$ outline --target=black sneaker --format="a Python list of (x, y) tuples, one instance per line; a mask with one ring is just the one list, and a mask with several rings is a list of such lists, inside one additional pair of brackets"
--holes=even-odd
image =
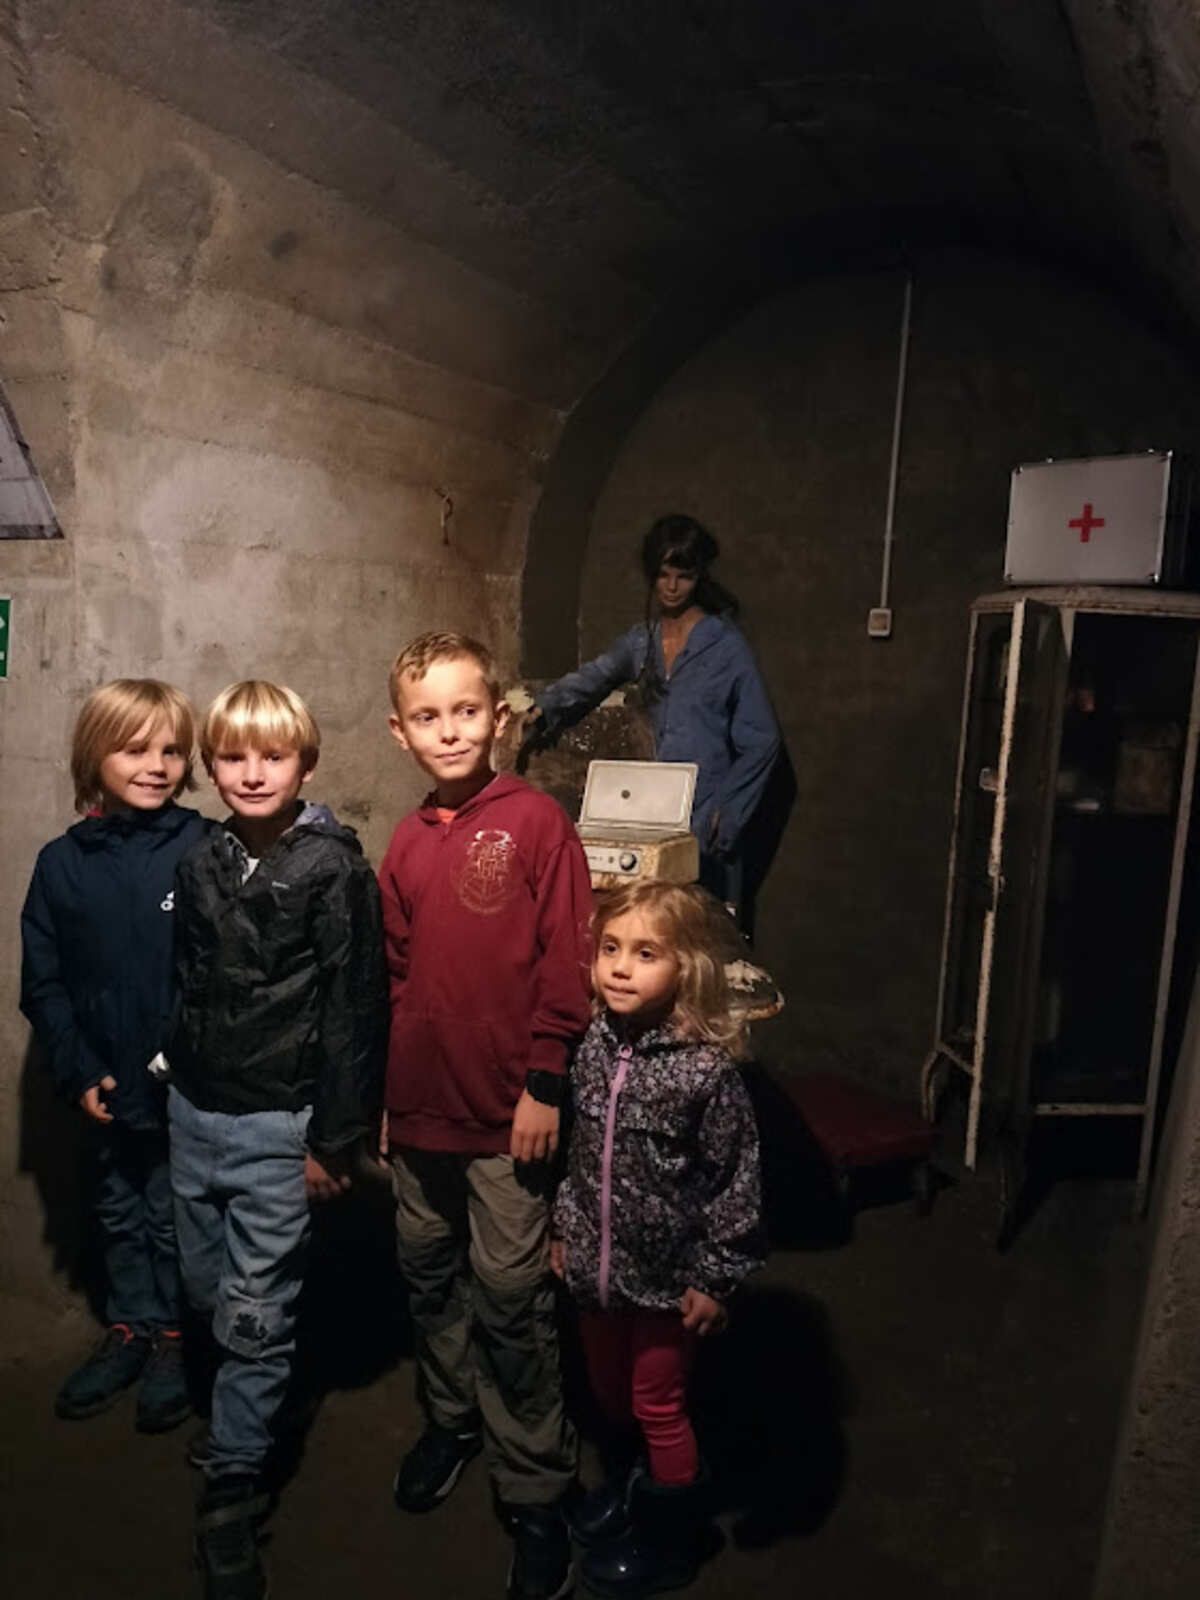
[(571, 1560), (569, 1531), (560, 1507), (555, 1504), (510, 1507), (515, 1547), (507, 1585), (508, 1600), (559, 1600), (571, 1593), (574, 1586), (574, 1571)]
[(147, 1335), (134, 1332), (127, 1324), (119, 1323), (109, 1328), (93, 1353), (67, 1380), (56, 1397), (55, 1411), (60, 1418), (75, 1420), (85, 1419), (106, 1410), (139, 1377), (150, 1356), (151, 1342)]
[(177, 1330), (160, 1330), (154, 1335), (152, 1349), (143, 1374), (137, 1402), (136, 1426), (139, 1431), (150, 1433), (166, 1432), (182, 1423), (193, 1412), (183, 1357), (181, 1336)]
[(253, 1477), (232, 1477), (210, 1481), (200, 1502), (196, 1520), (195, 1559), (202, 1576), (205, 1600), (266, 1600), (267, 1580), (258, 1549), (257, 1527), (268, 1506)]
[(433, 1509), (448, 1497), (457, 1483), (467, 1462), (479, 1452), (482, 1446), (481, 1434), (476, 1430), (452, 1431), (430, 1424), (417, 1442), (404, 1458), (394, 1479), (393, 1494), (398, 1508), (411, 1512), (425, 1512)]

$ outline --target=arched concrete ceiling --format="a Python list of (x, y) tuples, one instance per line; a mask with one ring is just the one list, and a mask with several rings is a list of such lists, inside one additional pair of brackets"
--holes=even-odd
[[(1196, 137), (1200, 26), (1188, 0), (824, 0), (161, 0), (11, 0), (6, 10), (115, 74), (336, 195), (411, 240), (419, 292), (407, 308), (393, 283), (360, 310), (365, 332), (403, 358), (453, 370), (504, 397), (495, 426), (513, 443), (556, 460), (531, 528), (525, 605), (558, 618), (537, 670), (563, 666), (574, 612), (567, 595), (588, 487), (638, 402), (686, 352), (756, 293), (836, 253), (893, 248), (939, 229), (1066, 259), (1185, 327), (1200, 324), (1200, 144)], [(336, 244), (304, 239), (302, 223), (271, 240), (272, 254)]]
[(431, 242), (546, 305), (565, 348), (561, 365), (535, 396), (574, 414), (532, 525), (524, 609), (543, 618), (527, 664), (535, 671), (560, 669), (570, 657), (580, 519), (615, 444), (644, 395), (696, 341), (760, 289), (836, 250), (901, 244), (947, 226), (1011, 248), (1064, 257), (1164, 314), (1200, 320), (1200, 216), (1195, 91), (1200, 79), (1200, 27), (1185, 0), (921, 0), (851, 0), (816, 5), (784, 0), (337, 0), (198, 0), (198, 8), (396, 125), (437, 163), (420, 206), (385, 152), (362, 151), (361, 199), (385, 209), (398, 205)]
[[(1094, 258), (1129, 249), (1150, 256), (1161, 240), (1138, 241), (1138, 207), (1115, 202), (1118, 178), (1170, 211), (1174, 173), (1188, 152), (1172, 115), (1190, 104), (1198, 48), (1189, 8), (1178, 0), (1136, 0), (1105, 7), (1052, 0), (851, 0), (823, 6), (776, 0), (323, 0), (195, 0), (194, 8), (369, 107), (445, 162), (445, 178), (476, 186), (482, 210), (474, 255), (487, 271), (486, 236), (522, 233), (539, 244), (548, 281), (564, 258), (578, 252), (628, 286), (626, 307), (673, 292), (684, 279), (807, 219), (878, 208), (951, 207), (1015, 237), (1045, 238)], [(362, 151), (363, 187), (385, 205), (400, 179), (385, 151)], [(436, 236), (439, 222), (432, 209), (411, 219)]]
[[(778, 238), (791, 242), (811, 224), (878, 211), (949, 210), (994, 237), (1035, 242), (1122, 275), (1141, 267), (1200, 315), (1200, 268), (1194, 249), (1200, 214), (1194, 104), (1200, 76), (1200, 28), (1186, 0), (925, 0), (919, 5), (886, 0), (654, 0), (211, 0), (191, 0), (188, 7), (395, 125), (425, 155), (426, 181), (413, 190), (413, 163), (398, 163), (396, 148), (359, 148), (359, 199), (403, 212), (408, 224), (486, 274), (518, 275), (529, 295), (570, 302), (580, 334), (629, 330), (648, 310)], [(458, 214), (469, 197), (477, 214), (471, 231)]]

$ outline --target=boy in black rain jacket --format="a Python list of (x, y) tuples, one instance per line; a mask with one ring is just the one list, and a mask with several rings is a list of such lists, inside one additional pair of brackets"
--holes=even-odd
[(255, 1528), (266, 1507), (261, 1475), (292, 1368), (296, 1306), (302, 1282), (310, 1203), (345, 1190), (366, 1138), (377, 1133), (387, 1024), (387, 994), (378, 888), (355, 835), (322, 806), (301, 804), (300, 793), (316, 765), (320, 734), (306, 706), (290, 689), (252, 680), (223, 691), (205, 717), (200, 739), (202, 756), (232, 816), (180, 866), (176, 885), (180, 1011), (170, 1050), (171, 1165), (183, 1277), (189, 1300), (211, 1320), (220, 1360), (213, 1389), (210, 1435), (202, 1453), (206, 1487), (199, 1504), (196, 1545), (208, 1600), (259, 1600), (267, 1587), (256, 1545)]

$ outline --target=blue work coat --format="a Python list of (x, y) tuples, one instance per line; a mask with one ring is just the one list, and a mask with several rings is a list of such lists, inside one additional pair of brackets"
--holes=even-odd
[(668, 677), (664, 668), (660, 624), (638, 624), (620, 637), (610, 649), (539, 693), (537, 700), (551, 734), (580, 720), (616, 687), (639, 679), (650, 651), (662, 691), (649, 708), (657, 760), (697, 763), (698, 769), (691, 828), (706, 853), (729, 856), (735, 852), (740, 835), (761, 798), (780, 745), (779, 731), (767, 692), (747, 642), (735, 625), (719, 615), (706, 614), (693, 628)]
[(181, 859), (214, 825), (193, 810), (170, 804), (154, 812), (88, 817), (45, 846), (39, 854), (22, 913), (21, 1008), (34, 1028), (58, 1090), (73, 1101), (110, 1074), (118, 1087), (102, 1096), (115, 1119), (132, 1127), (157, 1127), (163, 1120), (163, 1091), (146, 1070), (148, 1062), (165, 1046), (173, 999), (173, 926), (175, 871)]

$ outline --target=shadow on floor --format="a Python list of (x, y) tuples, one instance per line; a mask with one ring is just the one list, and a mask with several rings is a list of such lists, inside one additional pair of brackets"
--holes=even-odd
[[(712, 1461), (720, 1508), (734, 1515), (733, 1537), (749, 1548), (814, 1532), (836, 1506), (845, 1475), (846, 1451), (842, 1421), (850, 1406), (850, 1389), (836, 1352), (825, 1307), (814, 1297), (787, 1289), (750, 1287), (739, 1297), (728, 1333), (701, 1346), (694, 1386), (694, 1414), (706, 1457)], [(298, 1470), (309, 1430), (325, 1396), (332, 1391), (367, 1387), (412, 1353), (412, 1334), (402, 1282), (393, 1266), (391, 1210), (385, 1196), (367, 1192), (325, 1210), (319, 1217), (303, 1299), (296, 1381), (273, 1477), (281, 1488)], [(564, 1294), (559, 1301), (565, 1388), (569, 1410), (586, 1442), (602, 1433), (589, 1394), (571, 1306)]]
[(704, 1451), (713, 1464), (719, 1505), (734, 1514), (733, 1537), (739, 1545), (758, 1548), (786, 1536), (807, 1536), (821, 1527), (837, 1503), (844, 1483), (847, 1453), (841, 1418), (849, 1411), (849, 1385), (833, 1345), (828, 1315), (814, 1297), (782, 1289), (747, 1289), (739, 1299), (727, 1334), (702, 1347), (695, 1380), (695, 1415)]
[[(828, 1519), (844, 1487), (847, 1454), (843, 1426), (851, 1398), (823, 1304), (810, 1294), (783, 1288), (749, 1288), (739, 1298), (729, 1332), (702, 1347), (695, 1380), (694, 1413), (723, 1510), (732, 1514), (734, 1542), (750, 1548), (812, 1533)], [(296, 1370), (272, 1477), (281, 1491), (301, 1469), (307, 1440), (326, 1395), (368, 1389), (413, 1353), (404, 1285), (395, 1267), (392, 1202), (388, 1186), (371, 1184), (316, 1213), (309, 1268), (301, 1301)], [(22, 1078), (21, 1166), (37, 1183), (55, 1267), (88, 1292), (94, 1310), (103, 1303), (97, 1253), (91, 1249), (84, 1176), (89, 1129), (72, 1109), (55, 1099), (46, 1076), (30, 1052)], [(749, 1075), (763, 1133), (764, 1175), (770, 1237), (775, 1249), (837, 1251), (852, 1239), (852, 1214), (839, 1198), (824, 1162), (791, 1104), (759, 1069)], [(586, 1441), (598, 1434), (574, 1330), (573, 1309), (561, 1301), (564, 1372), (569, 1407)], [(197, 1396), (202, 1400), (208, 1380), (202, 1336), (192, 1330)]]
[(760, 1134), (764, 1203), (771, 1247), (784, 1250), (837, 1250), (848, 1244), (853, 1236), (853, 1211), (839, 1196), (829, 1165), (792, 1101), (773, 1079), (768, 1061), (748, 1063), (743, 1074), (755, 1111)]
[[(300, 1469), (310, 1431), (324, 1399), (330, 1392), (367, 1389), (412, 1353), (412, 1331), (404, 1286), (395, 1264), (393, 1206), (389, 1184), (367, 1184), (315, 1213), (309, 1260), (299, 1310), (296, 1359), (289, 1394), (276, 1427), (276, 1445), (268, 1476), (274, 1489), (279, 1492)], [(201, 1386), (212, 1379), (205, 1373)]]
[(18, 1171), (33, 1178), (44, 1216), (42, 1238), (49, 1251), (54, 1272), (65, 1275), (71, 1288), (82, 1292), (98, 1321), (102, 1321), (106, 1288), (99, 1252), (95, 1247), (89, 1199), (89, 1177), (98, 1131), (81, 1112), (57, 1095), (35, 1039), (31, 1039), (22, 1066), (19, 1085)]

